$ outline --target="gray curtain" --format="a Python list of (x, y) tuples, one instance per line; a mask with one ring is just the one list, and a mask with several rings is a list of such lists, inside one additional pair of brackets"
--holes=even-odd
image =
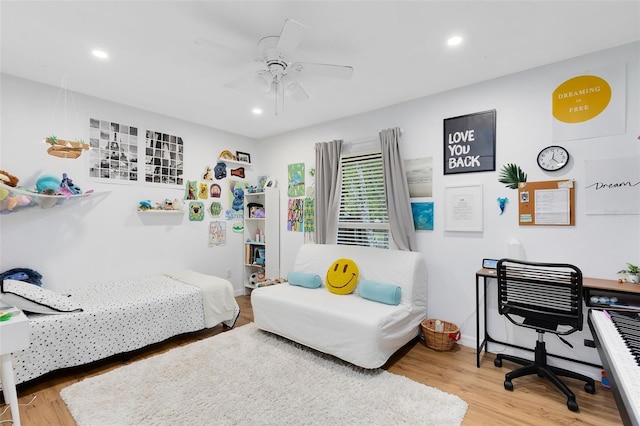
[(336, 244), (337, 228), (340, 176), (340, 158), (343, 142), (341, 139), (328, 142), (316, 143), (315, 147), (316, 151), (316, 169), (315, 234), (315, 242), (319, 244)]
[(417, 251), (415, 233), (410, 201), (409, 191), (402, 159), (399, 150), (399, 142), (401, 134), (401, 129), (397, 128), (382, 130), (379, 134), (382, 154), (386, 199), (392, 238), (400, 249), (406, 251)]

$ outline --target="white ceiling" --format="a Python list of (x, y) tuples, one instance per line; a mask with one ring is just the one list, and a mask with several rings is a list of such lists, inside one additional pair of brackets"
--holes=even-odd
[[(640, 1), (254, 1), (0, 1), (1, 33), (0, 68), (1, 72), (61, 87), (63, 80), (68, 89), (254, 138), (262, 138), (334, 119), (360, 113), (634, 41), (640, 39)], [(287, 101), (284, 112), (274, 115), (274, 100), (262, 94), (222, 87), (226, 83), (256, 68), (257, 43), (264, 36), (278, 35), (286, 18), (293, 18), (308, 28), (293, 60), (354, 66), (353, 78), (347, 81), (302, 75), (299, 81), (311, 98), (304, 102)], [(465, 42), (455, 50), (446, 46), (447, 38), (456, 34), (464, 35)], [(96, 47), (110, 53), (108, 61), (99, 61), (89, 54)], [(266, 112), (258, 118), (250, 113), (254, 106), (262, 106)]]

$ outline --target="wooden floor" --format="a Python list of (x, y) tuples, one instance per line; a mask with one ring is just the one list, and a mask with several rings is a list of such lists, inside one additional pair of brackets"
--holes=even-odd
[[(483, 357), (481, 368), (476, 368), (475, 349), (457, 345), (449, 352), (440, 352), (427, 348), (422, 341), (414, 341), (403, 348), (391, 358), (385, 367), (390, 372), (408, 377), (414, 380), (458, 396), (468, 403), (468, 409), (462, 425), (592, 425), (602, 426), (622, 424), (611, 391), (597, 383), (595, 395), (586, 393), (579, 382), (569, 379), (565, 381), (576, 394), (580, 412), (575, 413), (568, 410), (565, 397), (545, 380), (534, 375), (514, 380), (514, 392), (506, 391), (503, 386), (504, 373), (517, 366), (505, 362), (502, 368), (493, 366), (493, 356), (487, 354)], [(57, 426), (76, 425), (59, 393), (61, 389), (90, 376), (100, 374), (128, 363), (223, 332), (220, 326), (212, 330), (178, 337), (146, 349), (134, 352), (128, 360), (118, 357), (52, 375), (18, 386), (19, 403), (26, 404), (36, 397), (29, 405), (20, 406), (22, 425), (53, 425)], [(237, 300), (242, 309), (236, 328), (254, 320), (249, 296), (239, 296)], [(8, 409), (0, 421), (10, 419)]]

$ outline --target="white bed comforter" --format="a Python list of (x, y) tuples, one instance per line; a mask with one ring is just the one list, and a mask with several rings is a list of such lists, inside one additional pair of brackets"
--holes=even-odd
[(232, 319), (235, 321), (236, 310), (238, 306), (234, 296), (232, 284), (227, 280), (219, 277), (203, 274), (190, 270), (183, 270), (165, 274), (176, 280), (196, 287), (200, 289), (202, 293), (205, 325), (208, 328)]
[(180, 334), (201, 330), (211, 326), (212, 314), (207, 314), (209, 321), (205, 320), (204, 299), (212, 312), (222, 319), (213, 326), (222, 322), (232, 328), (240, 311), (234, 298), (230, 315), (228, 309), (230, 302), (226, 295), (217, 302), (213, 300), (213, 291), (202, 291), (197, 285), (189, 285), (165, 275), (158, 275), (138, 279), (107, 283), (73, 291), (69, 296), (83, 308), (82, 312), (57, 315), (28, 314), (30, 322), (30, 346), (25, 350), (12, 354), (16, 383), (21, 383), (38, 377), (55, 370), (82, 365), (117, 354), (129, 352)]

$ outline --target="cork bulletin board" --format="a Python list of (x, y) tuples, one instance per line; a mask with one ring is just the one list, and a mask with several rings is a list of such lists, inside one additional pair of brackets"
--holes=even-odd
[(520, 183), (518, 189), (519, 221), (519, 225), (524, 226), (575, 226), (575, 180), (555, 180), (553, 181), (527, 182)]

